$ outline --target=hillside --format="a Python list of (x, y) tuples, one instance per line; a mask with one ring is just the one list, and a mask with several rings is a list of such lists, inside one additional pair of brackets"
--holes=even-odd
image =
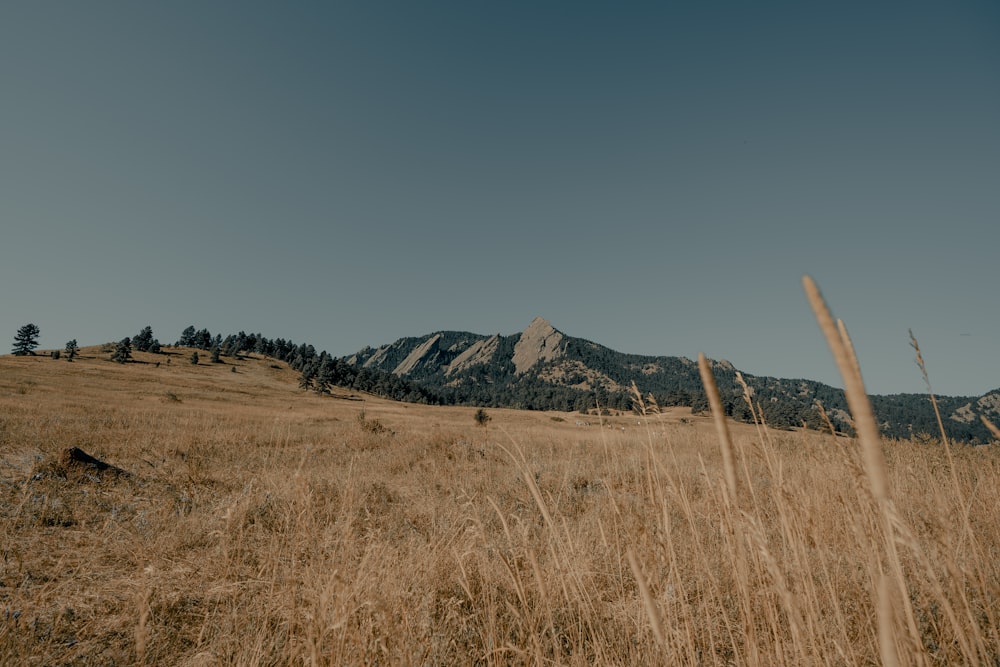
[[(652, 394), (661, 406), (686, 406), (701, 411), (707, 408), (695, 362), (683, 357), (633, 355), (618, 352), (593, 342), (566, 335), (539, 316), (524, 331), (507, 336), (448, 331), (407, 338), (376, 348), (367, 348), (342, 360), (352, 368), (384, 371), (417, 383), (445, 404), (588, 411), (597, 405), (615, 411), (628, 411), (633, 406), (629, 389), (633, 381), (644, 395)], [(760, 404), (766, 420), (771, 426), (825, 428), (825, 423), (815, 405), (820, 401), (837, 430), (852, 431), (842, 390), (810, 380), (767, 377), (741, 374)], [(937, 436), (939, 429), (927, 395), (872, 396), (874, 408), (884, 435), (897, 438)], [(959, 441), (988, 442), (989, 436), (978, 415), (1000, 422), (1000, 389), (980, 397), (938, 397), (949, 437)], [(712, 363), (727, 414), (741, 421), (753, 421), (732, 363), (722, 360)]]
[[(946, 448), (917, 441), (886, 442), (886, 466), (904, 566), (893, 606), (880, 605), (874, 587), (888, 559), (879, 506), (872, 501), (863, 459), (855, 443), (811, 431), (776, 432), (730, 421), (738, 488), (727, 492), (722, 451), (711, 420), (679, 406), (647, 418), (490, 408), (484, 427), (474, 420), (475, 408), (410, 404), (334, 387), (323, 395), (300, 388), (301, 372), (274, 358), (252, 353), (192, 365), (190, 349), (170, 348), (118, 365), (101, 348), (85, 348), (74, 361), (0, 355), (0, 577), (0, 665), (428, 664), (680, 664), (877, 664), (881, 655), (878, 637), (894, 636), (901, 664), (994, 664), (1000, 655), (996, 601), (1000, 591), (1000, 505), (973, 499), (993, 497), (1000, 484), (996, 447)], [(532, 351), (563, 350), (551, 334), (533, 338)]]

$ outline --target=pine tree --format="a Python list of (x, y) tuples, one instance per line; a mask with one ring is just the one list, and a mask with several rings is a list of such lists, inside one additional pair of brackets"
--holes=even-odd
[(223, 340), (222, 353), (226, 356), (234, 358), (238, 358), (241, 349), (240, 345), (240, 341), (238, 337), (233, 335), (229, 335)]
[(193, 347), (195, 344), (195, 339), (196, 331), (194, 325), (186, 327), (182, 332), (180, 338), (177, 342), (177, 346), (182, 347)]
[(196, 366), (199, 362), (199, 356), (197, 350), (195, 350), (192, 354), (190, 358), (190, 363)]
[(146, 325), (137, 335), (132, 338), (132, 347), (137, 351), (146, 352), (150, 350), (155, 339), (154, 338), (151, 326)]
[(123, 364), (132, 359), (131, 353), (132, 349), (131, 339), (126, 337), (117, 343), (114, 351), (110, 359), (118, 363)]
[(34, 349), (38, 347), (38, 338), (40, 331), (38, 327), (33, 323), (29, 323), (19, 328), (15, 337), (15, 343), (11, 352), (17, 356), (24, 356), (28, 355), (35, 356)]
[(220, 357), (220, 349), (218, 345), (214, 345), (211, 350), (210, 359), (211, 363), (222, 363)]
[(317, 367), (313, 364), (310, 363), (303, 366), (301, 370), (299, 381), (299, 387), (302, 389), (309, 389), (313, 387), (313, 383), (317, 373)]
[(315, 391), (319, 394), (325, 394), (330, 393), (330, 389), (336, 382), (336, 361), (324, 351), (320, 356), (320, 361), (315, 380)]
[(211, 347), (213, 338), (209, 331), (207, 329), (203, 328), (195, 334), (193, 346), (203, 350), (207, 350)]
[(68, 361), (72, 362), (75, 357), (78, 354), (79, 350), (76, 339), (72, 339), (66, 343), (65, 349), (64, 351)]

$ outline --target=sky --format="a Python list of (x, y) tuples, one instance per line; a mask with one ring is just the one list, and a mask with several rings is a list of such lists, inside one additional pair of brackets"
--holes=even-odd
[(542, 315), (562, 332), (629, 353), (728, 359), (744, 372), (842, 384), (801, 289), (801, 276), (811, 274), (851, 333), (870, 393), (925, 392), (906, 331), (917, 335), (936, 394), (977, 395), (1000, 387), (1000, 7), (992, 2), (463, 2), (9, 2), (0, 7), (0, 342), (28, 321), (40, 326), (42, 348), (118, 340), (150, 325), (161, 342), (173, 343), (188, 324), (222, 334), (246, 331), (308, 343), (337, 355), (441, 330), (512, 334)]

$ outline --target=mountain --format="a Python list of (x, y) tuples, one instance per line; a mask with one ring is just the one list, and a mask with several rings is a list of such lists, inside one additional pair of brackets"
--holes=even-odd
[[(407, 337), (377, 348), (368, 347), (340, 361), (360, 374), (364, 370), (391, 375), (415, 384), (440, 403), (533, 409), (576, 410), (604, 409), (623, 412), (633, 408), (632, 382), (645, 397), (651, 395), (660, 406), (683, 405), (700, 411), (708, 408), (696, 362), (684, 357), (634, 355), (618, 352), (593, 342), (566, 335), (538, 316), (521, 332), (510, 335), (441, 331), (419, 337)], [(806, 426), (826, 429), (826, 422), (816, 405), (819, 401), (836, 430), (851, 432), (851, 420), (842, 390), (815, 381), (757, 376), (741, 373), (768, 424), (777, 427)], [(898, 438), (931, 437), (939, 432), (928, 396), (913, 394), (872, 396), (872, 404), (884, 435)], [(948, 436), (960, 441), (983, 442), (991, 440), (979, 414), (1000, 424), (1000, 389), (980, 397), (937, 397)], [(742, 421), (753, 421), (734, 366), (726, 360), (711, 361), (727, 415)]]

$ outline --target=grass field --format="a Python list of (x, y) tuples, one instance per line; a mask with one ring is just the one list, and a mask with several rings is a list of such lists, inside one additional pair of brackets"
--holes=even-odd
[[(178, 349), (170, 357), (136, 354), (139, 363), (120, 365), (90, 347), (73, 363), (41, 357), (0, 357), (0, 664), (53, 665), (543, 664), (832, 665), (899, 664), (1000, 664), (1000, 459), (994, 446), (945, 448), (942, 443), (882, 442), (888, 501), (873, 496), (865, 454), (857, 441), (813, 432), (778, 432), (732, 423), (731, 481), (711, 419), (675, 411), (606, 418), (490, 409), (487, 427), (476, 426), (473, 409), (415, 406), (348, 394), (320, 397), (297, 390), (295, 373), (271, 360), (256, 358), (192, 366)], [(101, 472), (59, 460), (68, 447), (77, 447), (122, 470)]]

